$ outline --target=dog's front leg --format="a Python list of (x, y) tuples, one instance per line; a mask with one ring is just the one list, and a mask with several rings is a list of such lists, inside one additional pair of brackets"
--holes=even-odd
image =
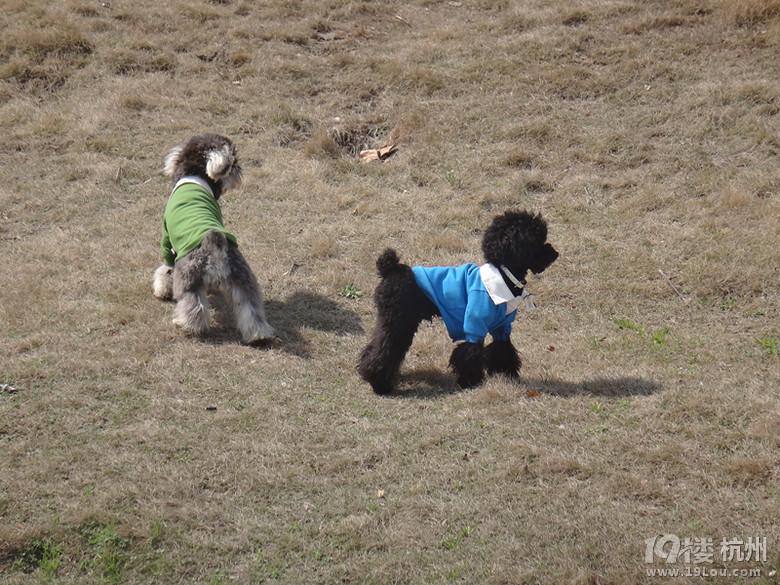
[(153, 280), (153, 295), (160, 300), (169, 301), (173, 300), (173, 278), (172, 274), (173, 268), (164, 264), (155, 269)]
[(470, 388), (478, 385), (484, 380), (484, 352), (483, 343), (463, 342), (455, 347), (451, 355), (449, 363), (450, 366), (456, 374), (458, 383), (462, 388)]
[(518, 372), (521, 366), (521, 361), (515, 348), (510, 340), (495, 340), (485, 348), (487, 374), (502, 374), (516, 380), (519, 376)]

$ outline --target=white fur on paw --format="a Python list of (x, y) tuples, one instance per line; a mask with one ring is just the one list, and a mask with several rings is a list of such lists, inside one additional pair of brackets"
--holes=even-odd
[(161, 300), (170, 300), (172, 297), (173, 291), (172, 268), (165, 265), (162, 265), (154, 271), (153, 286), (153, 293), (155, 297)]

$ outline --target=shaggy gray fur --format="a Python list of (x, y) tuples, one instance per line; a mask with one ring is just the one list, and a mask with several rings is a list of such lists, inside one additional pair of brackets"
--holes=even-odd
[(192, 334), (201, 335), (208, 329), (210, 314), (207, 292), (221, 292), (231, 308), (244, 344), (273, 338), (273, 329), (267, 322), (260, 289), (256, 279), (244, 257), (235, 245), (228, 241), (220, 230), (210, 230), (200, 246), (176, 263), (173, 273), (173, 298), (177, 303), (173, 322)]
[[(200, 336), (208, 330), (211, 311), (207, 296), (208, 292), (221, 292), (231, 308), (244, 343), (250, 344), (274, 339), (274, 330), (267, 321), (259, 285), (251, 269), (236, 245), (229, 241), (222, 231), (214, 229), (206, 233), (200, 245), (175, 263), (173, 270), (163, 265), (154, 272), (154, 295), (159, 299), (176, 301), (173, 322), (189, 333)], [(197, 176), (209, 183), (216, 200), (225, 191), (240, 184), (242, 176), (242, 170), (237, 158), (236, 148), (228, 138), (212, 134), (203, 134), (189, 139), (171, 150), (165, 159), (164, 170), (174, 184), (184, 176)]]

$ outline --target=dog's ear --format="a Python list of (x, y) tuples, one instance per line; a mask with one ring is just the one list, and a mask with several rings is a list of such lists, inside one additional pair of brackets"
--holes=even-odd
[(550, 243), (545, 243), (531, 262), (530, 269), (534, 274), (539, 274), (545, 270), (548, 267), (558, 258), (559, 254)]
[(237, 154), (235, 146), (226, 139), (225, 143), (210, 150), (207, 155), (206, 170), (208, 177), (220, 184), (223, 191), (236, 187), (242, 182), (242, 170), (237, 158)]
[(218, 148), (208, 151), (207, 158), (206, 171), (208, 176), (215, 181), (220, 181), (230, 172), (232, 167), (236, 161), (236, 156), (229, 144), (223, 144)]
[(165, 159), (164, 166), (164, 173), (166, 176), (173, 177), (180, 159), (181, 154), (183, 150), (184, 142), (171, 149)]

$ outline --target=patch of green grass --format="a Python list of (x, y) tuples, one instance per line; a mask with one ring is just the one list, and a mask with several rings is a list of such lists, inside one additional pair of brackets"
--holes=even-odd
[(258, 550), (255, 554), (255, 565), (254, 572), (259, 582), (263, 582), (268, 579), (273, 580), (279, 579), (285, 572), (289, 563), (278, 555), (271, 559), (266, 558), (262, 550)]
[(744, 317), (762, 317), (767, 315), (767, 313), (766, 309), (760, 308), (759, 309), (749, 310), (751, 311), (746, 311), (742, 313)]
[[(650, 347), (654, 350), (660, 350), (666, 347), (668, 341), (667, 336), (671, 329), (670, 327), (665, 326), (650, 333)], [(646, 331), (645, 327), (635, 324), (632, 320), (625, 318), (619, 318), (614, 320), (615, 324), (621, 329), (622, 329), (634, 332), (639, 337), (644, 337)]]
[(759, 343), (762, 347), (765, 354), (770, 355), (777, 355), (780, 351), (780, 338), (776, 337), (765, 337), (763, 338), (755, 338), (755, 341)]
[(341, 287), (338, 293), (341, 296), (350, 299), (356, 299), (361, 298), (364, 294), (364, 292), (356, 288), (357, 287), (352, 283)]
[(157, 547), (162, 540), (164, 532), (164, 521), (157, 519), (152, 522), (149, 532), (148, 538), (149, 546), (153, 548)]
[(637, 325), (629, 319), (625, 318), (618, 318), (613, 321), (620, 329), (624, 329), (634, 331), (637, 335), (641, 336), (645, 334), (645, 329)]
[(43, 541), (34, 541), (18, 555), (16, 560), (13, 565), (13, 569), (27, 573), (39, 571), (45, 580), (49, 580), (53, 578), (61, 563), (61, 559), (64, 549), (61, 545), (56, 545), (49, 541), (45, 540)]
[(587, 426), (587, 425), (583, 428), (583, 432), (588, 435), (602, 435), (607, 433), (609, 429), (606, 425), (602, 424), (595, 427)]
[(90, 523), (82, 528), (82, 536), (88, 556), (78, 566), (83, 570), (90, 571), (98, 571), (108, 583), (117, 584), (122, 580), (122, 568), (130, 544), (129, 540), (118, 535), (114, 525), (102, 525), (95, 523)]
[(447, 550), (453, 550), (459, 547), (464, 541), (467, 538), (474, 534), (475, 530), (472, 526), (466, 526), (458, 531), (450, 530), (448, 534), (442, 542), (442, 547)]
[(667, 345), (667, 334), (672, 330), (668, 327), (664, 327), (652, 333), (652, 348), (655, 350), (659, 350), (663, 348)]
[(458, 190), (462, 190), (464, 186), (464, 182), (462, 176), (458, 172), (453, 169), (449, 169), (445, 174), (445, 177), (448, 183), (453, 189)]

